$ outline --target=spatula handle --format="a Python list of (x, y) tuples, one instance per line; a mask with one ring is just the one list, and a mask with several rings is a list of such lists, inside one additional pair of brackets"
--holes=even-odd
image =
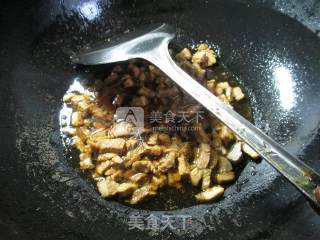
[(320, 207), (320, 177), (318, 173), (296, 157), (287, 152), (284, 148), (239, 114), (233, 110), (221, 101), (208, 90), (192, 78), (178, 66), (176, 64), (171, 57), (168, 50), (168, 45), (164, 44), (162, 46), (155, 50), (150, 54), (145, 56), (146, 59), (153, 63), (158, 67), (166, 74), (177, 84), (203, 106), (239, 136), (244, 141), (249, 145), (299, 189), (318, 206)]

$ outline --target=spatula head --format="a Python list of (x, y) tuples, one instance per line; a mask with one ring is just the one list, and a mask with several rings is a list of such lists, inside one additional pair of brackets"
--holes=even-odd
[(120, 36), (114, 37), (110, 42), (110, 44), (105, 44), (96, 49), (84, 50), (80, 51), (80, 53), (74, 56), (71, 56), (71, 61), (74, 63), (86, 65), (93, 65), (104, 64), (123, 61), (134, 58), (143, 58), (148, 53), (159, 47), (163, 44), (168, 44), (171, 39), (175, 36), (173, 27), (167, 24), (157, 24), (150, 26), (139, 29), (133, 32), (125, 33)]

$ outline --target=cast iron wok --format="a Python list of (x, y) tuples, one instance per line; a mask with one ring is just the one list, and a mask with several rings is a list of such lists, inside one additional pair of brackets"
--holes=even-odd
[[(88, 44), (104, 40), (115, 34), (154, 22), (169, 22), (179, 29), (176, 44), (181, 47), (204, 39), (219, 47), (222, 62), (239, 77), (239, 81), (250, 95), (255, 124), (285, 146), (290, 152), (298, 155), (319, 171), (319, 141), (320, 111), (317, 98), (320, 94), (319, 67), (320, 43), (316, 36), (293, 20), (272, 11), (256, 7), (250, 7), (230, 1), (164, 1), (154, 3), (147, 1), (136, 1), (133, 6), (130, 1), (63, 1), (35, 1), (15, 6), (3, 5), (2, 14), (1, 59), (1, 131), (3, 138), (1, 145), (0, 211), (7, 224), (15, 230), (17, 239), (192, 239), (196, 238), (205, 239), (261, 239), (272, 235), (273, 226), (285, 221), (291, 210), (306, 199), (270, 166), (264, 161), (258, 164), (249, 162), (234, 185), (227, 189), (224, 200), (216, 203), (204, 204), (171, 211), (137, 209), (125, 206), (115, 201), (108, 201), (101, 199), (91, 184), (65, 155), (59, 132), (58, 114), (62, 104), (61, 98), (75, 78), (82, 78), (82, 73), (71, 65), (68, 56)], [(147, 216), (152, 213), (157, 216), (164, 214), (191, 215), (193, 220), (185, 231), (167, 229), (153, 235), (148, 231), (128, 230), (128, 216), (136, 214)], [(317, 229), (305, 236), (314, 237), (319, 233)], [(285, 79), (285, 86), (277, 77), (280, 73)]]

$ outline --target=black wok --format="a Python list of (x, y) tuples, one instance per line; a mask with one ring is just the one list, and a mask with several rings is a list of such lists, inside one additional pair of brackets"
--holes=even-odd
[[(320, 167), (319, 135), (320, 119), (319, 97), (320, 93), (320, 41), (314, 34), (292, 19), (270, 10), (229, 1), (112, 1), (49, 1), (3, 3), (1, 11), (1, 24), (2, 28), (0, 61), (1, 93), (1, 140), (0, 189), (0, 239), (205, 239), (288, 239), (292, 236), (300, 236), (304, 239), (317, 239), (320, 221), (316, 213), (297, 190), (264, 161), (258, 164), (249, 161), (236, 183), (227, 189), (224, 199), (220, 202), (193, 206), (172, 211), (159, 211), (132, 208), (117, 202), (102, 200), (92, 185), (65, 155), (59, 132), (58, 114), (62, 104), (61, 98), (73, 80), (82, 74), (69, 61), (69, 55), (90, 43), (106, 40), (112, 35), (154, 22), (167, 22), (177, 27), (178, 31), (175, 45), (182, 46), (203, 40), (207, 40), (220, 48), (221, 61), (236, 74), (250, 96), (255, 124), (285, 146), (290, 152), (299, 156), (319, 171)], [(164, 214), (192, 216), (192, 223), (185, 229), (166, 230), (152, 234), (148, 231), (128, 230), (128, 216), (136, 214), (146, 216), (152, 214), (160, 217)], [(301, 232), (296, 229), (296, 223), (305, 230)]]

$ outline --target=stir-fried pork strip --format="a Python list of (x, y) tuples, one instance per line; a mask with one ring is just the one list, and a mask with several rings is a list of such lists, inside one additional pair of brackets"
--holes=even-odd
[(197, 200), (197, 201), (201, 202), (205, 202), (215, 200), (223, 195), (224, 191), (224, 188), (218, 185), (207, 189), (200, 193), (199, 193), (195, 196)]
[[(73, 110), (70, 124), (72, 128), (68, 134), (72, 136), (73, 144), (80, 152), (80, 168), (92, 170), (92, 176), (97, 180), (97, 187), (102, 197), (108, 198), (116, 196), (127, 199), (130, 204), (136, 204), (156, 195), (163, 187), (168, 186), (179, 188), (183, 187), (182, 182), (189, 182), (195, 186), (201, 186), (202, 191), (194, 197), (197, 201), (204, 202), (217, 199), (224, 194), (224, 186), (235, 180), (235, 175), (232, 165), (240, 162), (243, 158), (243, 152), (254, 158), (259, 157), (248, 145), (243, 143), (234, 135), (232, 131), (209, 114), (189, 96), (187, 95), (156, 67), (145, 61), (134, 59), (125, 64), (115, 66), (112, 72), (103, 80), (97, 80), (95, 84), (88, 89), (89, 93), (69, 92), (63, 97), (63, 101)], [(234, 87), (228, 81), (220, 82), (216, 79), (206, 77), (217, 62), (217, 54), (206, 44), (199, 44), (195, 52), (186, 48), (176, 55), (177, 63), (186, 71), (205, 86), (222, 101), (231, 107), (234, 102), (241, 101), (245, 96), (240, 87)], [(145, 127), (140, 129), (140, 134), (138, 138), (136, 126), (132, 122), (120, 121), (114, 121), (115, 108), (124, 106), (143, 107), (145, 114)], [(186, 131), (170, 130), (173, 121), (176, 126), (193, 127), (193, 131)], [(171, 114), (171, 119), (155, 118), (152, 114), (157, 112)], [(184, 121), (178, 120), (177, 115), (182, 112), (186, 113)], [(204, 115), (195, 122), (190, 120), (196, 118), (200, 112)], [(154, 127), (164, 127), (164, 130), (158, 130)], [(110, 87), (110, 83), (118, 87)]]

